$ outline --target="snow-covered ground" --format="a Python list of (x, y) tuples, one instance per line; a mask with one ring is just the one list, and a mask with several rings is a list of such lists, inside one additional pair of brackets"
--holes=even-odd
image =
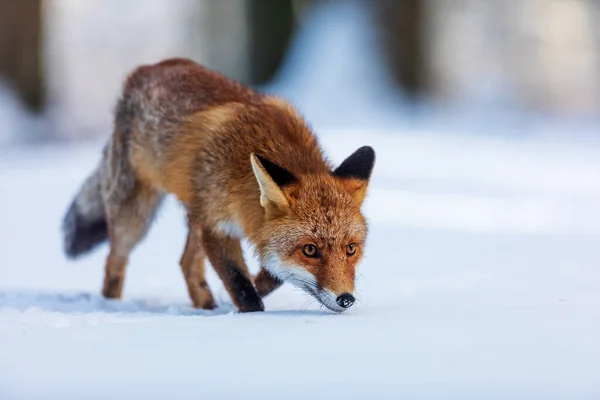
[[(167, 203), (146, 240), (135, 251), (129, 267), (123, 301), (106, 301), (99, 296), (106, 245), (81, 261), (68, 262), (61, 253), (60, 220), (73, 194), (97, 160), (101, 143), (72, 147), (47, 146), (29, 149), (4, 149), (0, 154), (0, 399), (193, 399), (200, 398), (317, 399), (323, 398), (590, 399), (600, 398), (600, 147), (535, 140), (439, 135), (434, 133), (325, 131), (321, 135), (322, 144), (336, 163), (361, 144), (372, 144), (379, 155), (365, 212), (371, 223), (371, 234), (357, 289), (360, 302), (342, 316), (323, 311), (304, 294), (286, 285), (267, 299), (264, 314), (235, 314), (223, 287), (211, 270), (208, 278), (221, 306), (212, 312), (191, 309), (178, 263), (184, 243), (184, 215), (173, 200)], [(253, 271), (258, 266), (248, 251), (247, 259)]]

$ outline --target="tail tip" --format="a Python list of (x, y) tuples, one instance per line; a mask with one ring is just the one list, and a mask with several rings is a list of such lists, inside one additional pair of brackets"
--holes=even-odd
[(72, 202), (63, 220), (62, 228), (64, 236), (63, 248), (66, 255), (69, 259), (74, 259), (88, 252), (108, 238), (108, 228), (104, 214), (99, 218), (91, 218), (81, 213), (78, 209), (76, 202)]

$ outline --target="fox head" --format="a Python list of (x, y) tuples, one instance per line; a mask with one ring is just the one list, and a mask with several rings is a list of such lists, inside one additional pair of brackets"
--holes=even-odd
[(368, 184), (375, 161), (375, 152), (370, 146), (360, 148), (350, 156), (336, 169), (329, 173), (294, 176), (290, 172), (266, 159), (255, 154), (251, 155), (252, 168), (260, 188), (260, 202), (265, 211), (265, 220), (254, 241), (261, 263), (272, 275), (280, 280), (289, 282), (309, 293), (330, 310), (340, 313), (354, 304), (354, 289), (357, 266), (363, 254), (367, 232), (367, 224), (361, 212), (361, 205), (366, 195)]

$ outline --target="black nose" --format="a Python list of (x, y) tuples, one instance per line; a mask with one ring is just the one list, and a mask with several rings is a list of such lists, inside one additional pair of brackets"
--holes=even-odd
[(337, 297), (336, 301), (338, 305), (344, 308), (348, 308), (352, 306), (354, 304), (355, 300), (354, 296), (348, 293), (343, 293), (343, 294)]

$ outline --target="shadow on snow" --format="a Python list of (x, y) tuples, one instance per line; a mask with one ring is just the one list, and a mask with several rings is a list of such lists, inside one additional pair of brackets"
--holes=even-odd
[[(185, 316), (217, 316), (238, 312), (232, 304), (219, 304), (215, 310), (194, 309), (190, 304), (176, 303), (166, 304), (158, 300), (146, 299), (129, 299), (123, 300), (107, 299), (100, 295), (81, 292), (70, 293), (27, 291), (0, 291), (0, 309), (9, 308), (24, 311), (31, 309), (37, 309), (68, 314), (83, 314), (100, 312), (109, 313), (134, 313)], [(260, 313), (260, 315), (286, 316), (329, 315), (333, 313), (323, 310), (276, 310)]]

